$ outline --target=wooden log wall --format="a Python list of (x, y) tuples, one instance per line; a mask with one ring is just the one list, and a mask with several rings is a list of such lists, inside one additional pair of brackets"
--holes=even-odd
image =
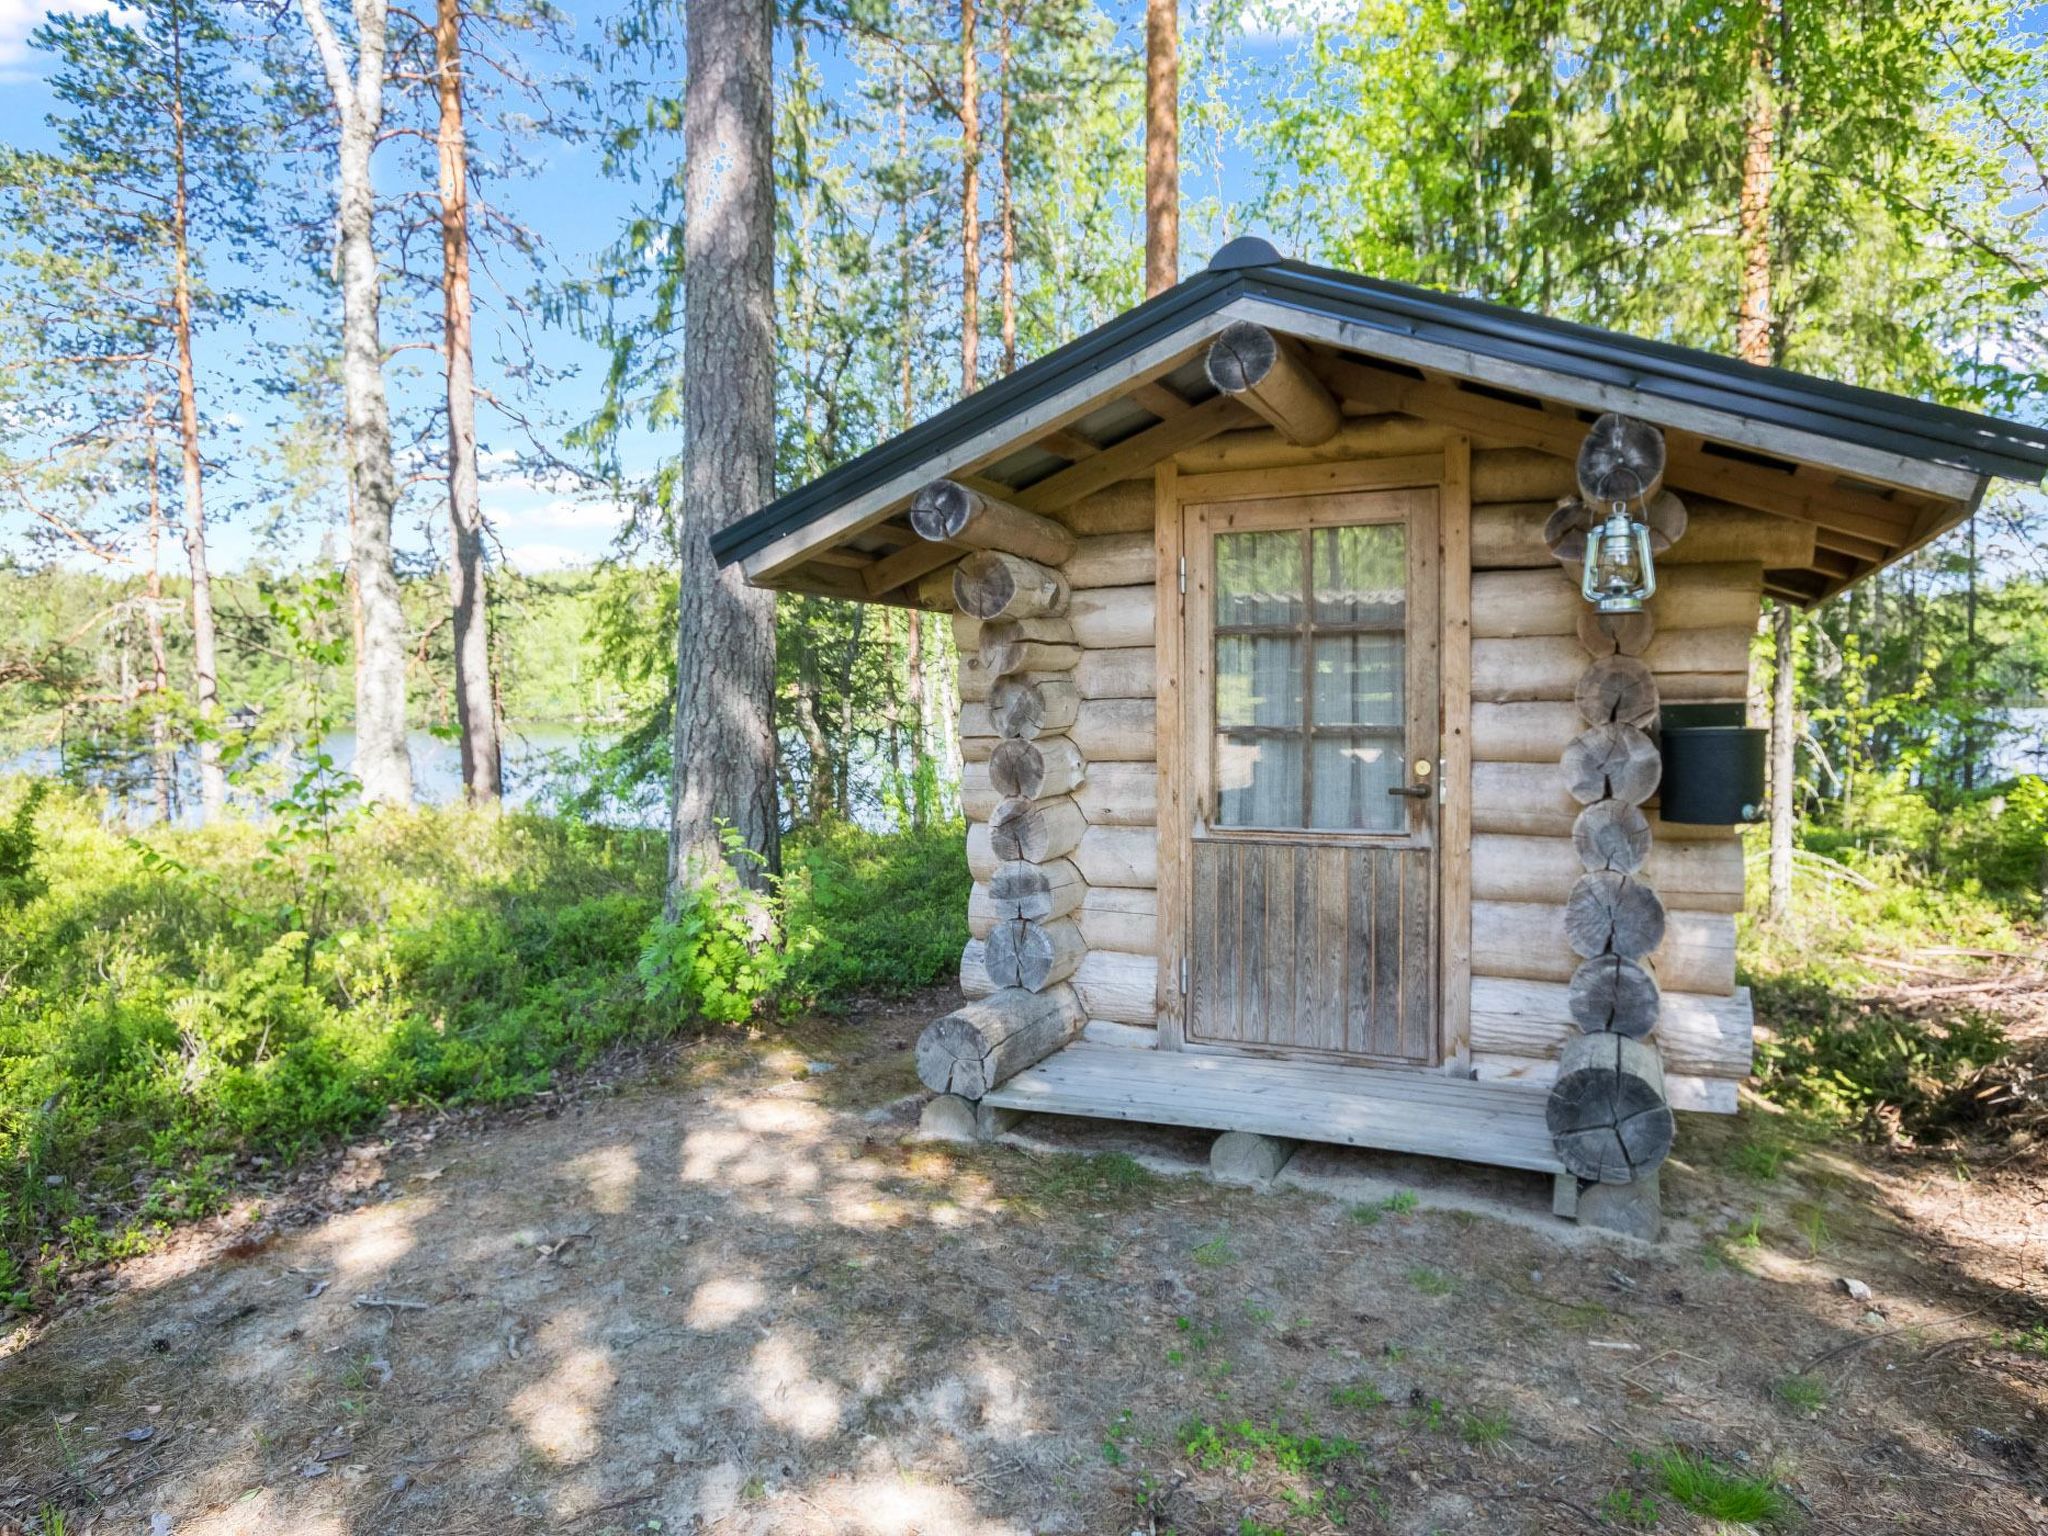
[[(1544, 537), (1561, 501), (1578, 489), (1571, 460), (1479, 441), (1472, 452), (1472, 1068), (1479, 1077), (1550, 1083), (1577, 1028), (1568, 1007), (1576, 972), (1566, 913), (1590, 847), (1646, 845), (1637, 874), (1657, 892), (1664, 922), (1643, 964), (1662, 992), (1665, 1091), (1675, 1107), (1729, 1111), (1750, 1059), (1747, 998), (1734, 989), (1734, 926), (1742, 895), (1741, 847), (1732, 829), (1664, 824), (1655, 797), (1628, 789), (1631, 743), (1609, 744), (1576, 772), (1600, 775), (1640, 817), (1606, 813), (1588, 825), (1561, 760), (1585, 731), (1580, 688), (1591, 663), (1611, 652), (1646, 670), (1654, 700), (1742, 701), (1766, 568), (1806, 564), (1812, 555), (1810, 527), (1688, 494), (1677, 525), (1684, 535), (1658, 553), (1659, 588), (1645, 624), (1598, 626)], [(1004, 514), (970, 503), (988, 528), (990, 579), (956, 610), (969, 865), (976, 881), (960, 981), (972, 997), (1023, 975), (1018, 945), (989, 946), (1000, 922), (1059, 925), (1029, 947), (1032, 965), (1072, 989), (1089, 1039), (1151, 1046), (1158, 984), (1154, 492), (1150, 477), (1112, 485), (1057, 515), (1074, 547), (1036, 579), (1000, 544)], [(1188, 472), (1354, 459), (1426, 450), (1443, 442), (1443, 429), (1404, 417), (1352, 417), (1328, 440), (1306, 449), (1267, 427), (1227, 434), (1176, 456)], [(1019, 918), (1007, 890), (1027, 852), (1050, 877), (1041, 917)], [(1022, 798), (1012, 757), (1032, 761), (1017, 744), (1041, 741), (1042, 779)], [(959, 524), (956, 499), (936, 498), (942, 527)], [(950, 596), (958, 567), (925, 580)], [(1058, 547), (1036, 526), (1024, 530), (1042, 553)]]
[[(1158, 828), (1155, 710), (1154, 486), (1149, 478), (1110, 486), (1061, 515), (1074, 540), (1070, 554), (1050, 571), (1067, 597), (1052, 628), (1023, 634), (977, 619), (963, 602), (953, 620), (961, 658), (962, 806), (969, 820), (970, 939), (962, 958), (961, 989), (975, 999), (1040, 977), (1072, 987), (1086, 1038), (1101, 1043), (1147, 1047), (1156, 1043)], [(1030, 911), (1018, 906), (1016, 889), (1044, 886)]]
[[(1661, 1046), (1662, 988), (1677, 959), (1658, 966), (1671, 923), (1665, 894), (1649, 867), (1654, 841), (1643, 806), (1658, 787), (1662, 761), (1653, 740), (1663, 700), (1651, 655), (1663, 648), (1666, 667), (1706, 663), (1695, 676), (1721, 670), (1719, 631), (1666, 630), (1654, 609), (1607, 615), (1589, 607), (1574, 615), (1572, 639), (1549, 646), (1542, 635), (1511, 642), (1530, 647), (1528, 692), (1546, 700), (1560, 692), (1558, 653), (1570, 651), (1579, 670), (1569, 694), (1583, 726), (1560, 753), (1556, 770), (1568, 795), (1580, 805), (1569, 844), (1571, 881), (1563, 906), (1564, 957), (1572, 963), (1562, 1008), (1573, 1028), (1559, 1048), (1546, 1102), (1546, 1119), (1559, 1159), (1579, 1181), (1631, 1186), (1655, 1216), (1657, 1171), (1672, 1147), (1675, 1129)], [(1575, 465), (1578, 497), (1562, 500), (1544, 532), (1566, 575), (1585, 560), (1602, 508), (1631, 503), (1667, 554), (1687, 530), (1689, 515), (1672, 497), (1657, 506), (1665, 460), (1664, 435), (1653, 426), (1609, 413), (1592, 424)], [(1667, 862), (1674, 876), (1691, 885), (1712, 885), (1712, 845)], [(1555, 872), (1531, 871), (1524, 856), (1522, 896), (1549, 896)], [(1515, 839), (1518, 848), (1544, 839)]]
[[(1661, 899), (1664, 928), (1646, 959), (1663, 993), (1665, 1019), (1723, 1019), (1730, 1043), (1722, 1050), (1667, 1059), (1666, 1088), (1675, 1107), (1730, 1112), (1750, 1063), (1747, 997), (1735, 989), (1735, 923), (1743, 892), (1743, 861), (1736, 829), (1666, 824), (1630, 777), (1657, 763), (1647, 734), (1593, 744), (1568, 768), (1565, 754), (1588, 730), (1577, 696), (1590, 665), (1605, 653), (1628, 652), (1647, 669), (1651, 691), (1659, 701), (1743, 701), (1747, 695), (1749, 647), (1760, 617), (1764, 569), (1810, 559), (1813, 530), (1798, 523), (1687, 495), (1682, 537), (1657, 554), (1658, 587), (1643, 622), (1601, 630), (1578, 591), (1578, 567), (1562, 565), (1543, 538), (1561, 500), (1579, 494), (1573, 462), (1529, 449), (1481, 449), (1473, 454), (1472, 959), (1472, 1066), (1480, 1078), (1552, 1082), (1562, 1048), (1575, 1031), (1565, 993), (1580, 964), (1566, 929), (1567, 904), (1587, 864), (1574, 835), (1645, 845), (1637, 874)], [(1605, 809), (1586, 822), (1588, 802), (1572, 792), (1572, 773), (1638, 806), (1640, 820)], [(1511, 1028), (1499, 1001), (1505, 988), (1524, 1000)]]

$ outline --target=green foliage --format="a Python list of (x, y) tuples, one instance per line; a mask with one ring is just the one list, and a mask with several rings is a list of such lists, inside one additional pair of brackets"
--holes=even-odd
[(1454, 1294), (1457, 1288), (1455, 1280), (1441, 1271), (1428, 1267), (1415, 1267), (1408, 1271), (1408, 1279), (1415, 1288), (1426, 1296), (1441, 1297)]
[[(97, 800), (30, 784), (0, 828), (13, 902), (0, 909), (0, 1183), (0, 1247), (23, 1275), (48, 1255), (91, 1258), (134, 1249), (160, 1226), (212, 1209), (242, 1156), (286, 1154), (372, 1123), (397, 1103), (489, 1102), (529, 1093), (613, 1047), (849, 989), (911, 984), (933, 967), (910, 897), (946, 910), (956, 962), (965, 900), (957, 829), (891, 838), (840, 830), (820, 849), (799, 839), (791, 849), (804, 870), (778, 902), (714, 881), (666, 921), (659, 911), (664, 849), (659, 835), (534, 816), (438, 812), (319, 813), (310, 845), (296, 839), (294, 810), (265, 827), (242, 822), (128, 838), (99, 824)], [(854, 929), (867, 948), (794, 978), (812, 959), (808, 936), (898, 901), (910, 922)], [(1143, 1189), (1151, 1177), (1129, 1159), (1095, 1158), (1076, 1177), (1108, 1198)], [(950, 850), (946, 897), (922, 890)], [(778, 916), (792, 933), (774, 941)]]
[(1180, 1450), (1204, 1470), (1229, 1470), (1243, 1475), (1265, 1462), (1288, 1474), (1325, 1478), (1362, 1452), (1357, 1442), (1341, 1437), (1327, 1437), (1308, 1432), (1296, 1433), (1248, 1420), (1219, 1424), (1192, 1418), (1181, 1425), (1175, 1436)]
[[(1793, 908), (1775, 924), (1745, 918), (1739, 955), (1761, 1019), (1771, 1027), (1757, 1039), (1757, 1090), (1820, 1127), (1856, 1127), (1880, 1133), (1937, 1131), (1964, 1112), (1968, 1090), (1981, 1069), (2006, 1055), (2010, 1043), (1999, 1019), (1964, 1006), (1933, 1009), (1894, 999), (1890, 990), (1925, 970), (1927, 948), (2022, 953), (2033, 944), (2025, 927), (1964, 872), (1947, 879), (1894, 851), (1869, 852), (1837, 842), (1832, 866), (1798, 865)], [(1755, 1178), (1773, 1177), (1784, 1150), (1767, 1134), (1738, 1154), (1738, 1166)], [(1896, 795), (1891, 802), (1904, 816), (1925, 803), (1915, 795)]]
[(2014, 1333), (1999, 1333), (1995, 1335), (1996, 1342), (2002, 1347), (2034, 1357), (2048, 1359), (2048, 1322), (2036, 1322)]
[[(750, 1018), (778, 985), (786, 971), (789, 952), (777, 942), (777, 901), (740, 885), (725, 862), (709, 877), (695, 884), (674, 903), (674, 910), (651, 925), (643, 941), (636, 967), (650, 1005), (684, 1019), (695, 1015), (717, 1023), (738, 1023)], [(736, 829), (723, 825), (720, 832), (727, 859), (754, 856)]]
[(37, 814), (47, 796), (48, 784), (40, 779), (29, 782), (4, 824), (0, 824), (0, 908), (16, 908), (42, 894), (47, 883), (35, 870), (38, 845), (35, 824)]
[(1834, 980), (1776, 978), (1756, 983), (1758, 1012), (1773, 1025), (1772, 1035), (1759, 1039), (1756, 1069), (1759, 1089), (1778, 1102), (1834, 1125), (1876, 1127), (1889, 1115), (1908, 1128), (1931, 1128), (1952, 1110), (1953, 1096), (1985, 1066), (2004, 1057), (2009, 1043), (2002, 1025), (1988, 1016), (1967, 1011), (1926, 1017), (1908, 1014), (1848, 993)]
[(1775, 1525), (1789, 1517), (1792, 1505), (1770, 1477), (1739, 1472), (1708, 1457), (1674, 1449), (1659, 1457), (1654, 1464), (1668, 1494), (1678, 1503), (1708, 1519), (1736, 1524)]
[(881, 835), (839, 821), (803, 831), (785, 845), (784, 918), (791, 949), (784, 985), (793, 998), (828, 1002), (868, 992), (902, 992), (953, 975), (967, 939), (966, 906), (971, 882), (964, 852), (964, 826), (956, 821)]

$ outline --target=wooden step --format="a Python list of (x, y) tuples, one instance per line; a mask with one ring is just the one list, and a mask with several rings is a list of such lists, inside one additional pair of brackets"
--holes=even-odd
[(1265, 1135), (1449, 1158), (1489, 1165), (1545, 1172), (1561, 1171), (1545, 1122), (1546, 1095), (1541, 1089), (1452, 1078), (1441, 1074), (1190, 1052), (1135, 1051), (1080, 1041), (1007, 1080), (981, 1102), (1000, 1108)]

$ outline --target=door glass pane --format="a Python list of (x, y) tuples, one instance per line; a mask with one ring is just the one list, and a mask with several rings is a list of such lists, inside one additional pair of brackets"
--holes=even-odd
[(1215, 541), (1214, 739), (1215, 819), (1219, 827), (1296, 828), (1398, 832), (1408, 825), (1408, 803), (1386, 792), (1406, 782), (1406, 526), (1386, 524), (1217, 535)]
[(1360, 625), (1397, 630), (1405, 626), (1406, 592), (1406, 525), (1395, 523), (1314, 529), (1314, 623)]
[(1407, 823), (1408, 801), (1387, 791), (1404, 783), (1404, 738), (1397, 732), (1364, 732), (1354, 735), (1317, 737), (1313, 747), (1313, 801), (1308, 825), (1315, 828), (1378, 831), (1401, 831)]
[(1216, 742), (1217, 804), (1218, 825), (1228, 827), (1298, 828), (1304, 825), (1302, 813), (1302, 738), (1297, 734), (1249, 736), (1220, 732)]
[(1219, 727), (1246, 726), (1300, 728), (1302, 721), (1302, 642), (1296, 634), (1218, 637), (1216, 648), (1216, 720)]
[(1321, 726), (1364, 725), (1400, 729), (1405, 723), (1405, 634), (1365, 632), (1315, 636), (1314, 642), (1314, 725)]
[(1216, 538), (1215, 621), (1219, 629), (1244, 626), (1295, 626), (1300, 623), (1303, 598), (1303, 538), (1299, 531), (1221, 534)]

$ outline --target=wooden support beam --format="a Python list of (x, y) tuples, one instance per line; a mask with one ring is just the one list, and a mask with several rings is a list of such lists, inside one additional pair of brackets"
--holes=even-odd
[(1054, 455), (1076, 462), (1100, 452), (1100, 446), (1070, 429), (1061, 429), (1042, 436), (1035, 441), (1034, 446)]
[(1128, 398), (1141, 407), (1164, 420), (1169, 420), (1184, 414), (1192, 408), (1190, 402), (1166, 385), (1152, 380), (1134, 386), (1128, 393)]
[(1058, 523), (952, 480), (938, 479), (923, 487), (912, 499), (909, 515), (912, 528), (925, 541), (1008, 553), (1048, 565), (1061, 565), (1073, 554), (1076, 542), (1073, 533)]
[(862, 574), (865, 597), (878, 599), (900, 587), (949, 565), (961, 558), (966, 550), (954, 545), (919, 541), (912, 543), (869, 566)]
[(819, 551), (811, 557), (813, 564), (839, 567), (856, 571), (863, 571), (874, 562), (872, 557), (856, 549), (839, 547)]
[(1138, 433), (1017, 493), (1014, 499), (1023, 509), (1043, 513), (1058, 511), (1095, 492), (1137, 474), (1186, 447), (1245, 423), (1252, 414), (1230, 396), (1219, 395)]
[(1299, 344), (1260, 325), (1242, 321), (1228, 326), (1211, 345), (1205, 362), (1209, 381), (1221, 392), (1241, 400), (1296, 445), (1306, 447), (1329, 441), (1342, 425), (1342, 414), (1330, 391), (1312, 371)]

